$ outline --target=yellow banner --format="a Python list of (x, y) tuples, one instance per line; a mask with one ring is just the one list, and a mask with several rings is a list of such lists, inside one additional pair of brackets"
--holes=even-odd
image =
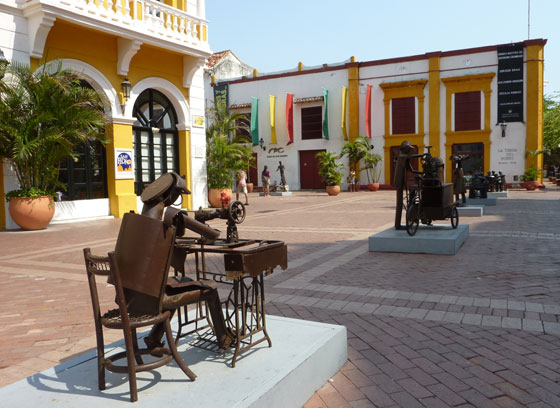
[(270, 97), (269, 95), (270, 101), (270, 116), (271, 136), (271, 140), (270, 144), (277, 144), (276, 128), (275, 123), (275, 105), (276, 97), (271, 95)]
[(346, 87), (342, 87), (342, 115), (341, 124), (344, 140), (348, 140), (346, 115), (347, 105), (347, 89)]

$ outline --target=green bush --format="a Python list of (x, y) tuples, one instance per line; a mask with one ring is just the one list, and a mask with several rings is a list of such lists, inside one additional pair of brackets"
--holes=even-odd
[(319, 170), (319, 174), (325, 183), (329, 186), (341, 185), (343, 178), (343, 174), (339, 169), (344, 165), (336, 160), (340, 159), (335, 153), (331, 152), (320, 152), (315, 155), (318, 159)]

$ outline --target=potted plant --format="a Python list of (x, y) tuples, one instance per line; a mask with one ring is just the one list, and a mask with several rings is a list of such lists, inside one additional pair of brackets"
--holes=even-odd
[[(355, 140), (345, 143), (342, 149), (340, 154), (340, 158), (346, 156), (348, 157), (349, 167), (350, 171), (354, 170), (358, 170), (358, 166), (360, 161), (366, 156), (369, 151), (369, 144), (364, 144), (360, 137)], [(352, 174), (350, 177), (353, 178)], [(350, 187), (352, 188), (352, 183)]]
[(34, 74), (28, 66), (15, 62), (10, 65), (4, 78), (0, 83), (0, 159), (6, 160), (12, 167), (19, 184), (19, 189), (6, 193), (11, 218), (23, 229), (42, 229), (46, 227), (54, 214), (54, 201), (55, 189), (65, 187), (59, 180), (60, 163), (68, 157), (73, 157), (74, 146), (96, 139), (104, 142), (104, 136), (100, 130), (104, 126), (103, 105), (100, 96), (91, 88), (82, 86), (81, 79), (77, 73), (61, 69), (61, 64), (49, 63)]
[(252, 156), (252, 148), (243, 136), (235, 136), (235, 131), (243, 126), (240, 120), (245, 116), (240, 114), (230, 114), (225, 104), (217, 102), (208, 112), (211, 118), (211, 123), (206, 132), (207, 173), (208, 181), (208, 200), (213, 207), (220, 208), (222, 192), (226, 194), (231, 201), (232, 195), (232, 186), (235, 174), (240, 170), (246, 170), (254, 160)]
[(338, 162), (339, 156), (332, 152), (320, 152), (315, 155), (318, 159), (319, 174), (326, 184), (326, 190), (329, 195), (338, 195), (340, 192), (340, 185), (343, 179), (343, 173), (339, 170), (343, 165), (342, 163)]
[(532, 191), (538, 188), (539, 184), (537, 181), (538, 176), (538, 172), (536, 168), (534, 166), (530, 166), (532, 167), (527, 168), (522, 176), (523, 185), (527, 190)]

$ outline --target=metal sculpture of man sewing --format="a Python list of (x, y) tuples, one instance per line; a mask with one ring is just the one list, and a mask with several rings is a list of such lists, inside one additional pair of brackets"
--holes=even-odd
[[(433, 157), (430, 153), (431, 146), (425, 146), (429, 150), (423, 154), (412, 154), (412, 146), (406, 141), (401, 144), (400, 150), (401, 152), (397, 159), (394, 183), (397, 189), (395, 229), (404, 229), (401, 225), (402, 209), (406, 207), (406, 229), (408, 234), (412, 236), (416, 233), (420, 220), (422, 224), (431, 225), (432, 220), (439, 220), (450, 218), (452, 227), (457, 229), (459, 218), (456, 204), (453, 200), (453, 193), (452, 184), (443, 184), (443, 160), (438, 157)], [(414, 158), (421, 158), (423, 170), (419, 171), (413, 169), (409, 161)], [(407, 183), (407, 172), (411, 172), (414, 176), (417, 183), (409, 187)]]
[[(194, 219), (185, 211), (170, 206), (183, 194), (190, 194), (183, 179), (175, 173), (165, 173), (143, 191), (141, 198), (144, 203), (142, 215), (161, 220), (176, 227), (176, 238), (172, 264), (176, 276), (169, 278), (165, 291), (169, 298), (174, 302), (173, 306), (197, 303), (197, 318), (189, 321), (188, 312), (184, 307), (184, 317), (179, 312), (179, 326), (177, 338), (184, 336), (208, 327), (214, 333), (218, 348), (224, 350), (231, 345), (235, 346), (232, 367), (241, 352), (265, 340), (271, 345), (271, 341), (266, 330), (265, 315), (264, 274), (270, 274), (276, 266), (287, 269), (287, 246), (281, 241), (254, 240), (240, 239), (236, 226), (244, 221), (246, 213), (243, 204), (238, 201), (223, 204), (222, 209), (196, 211)], [(206, 270), (205, 253), (224, 254), (225, 272), (210, 272)], [(157, 355), (164, 329), (160, 325), (156, 325), (145, 339), (146, 344)], [(215, 218), (227, 220), (227, 239), (219, 239), (220, 232), (205, 223)], [(185, 276), (185, 262), (188, 254), (194, 254), (196, 265), (196, 280)], [(232, 288), (227, 300), (220, 302), (217, 290), (217, 283), (230, 284)], [(181, 333), (182, 327), (194, 323), (195, 329), (185, 334)], [(199, 236), (191, 237), (184, 237), (186, 230), (194, 232)], [(211, 319), (208, 318), (200, 302), (205, 302)], [(199, 328), (197, 322), (206, 320), (208, 324)], [(222, 302), (226, 309), (225, 317), (222, 310)], [(262, 338), (255, 340), (257, 334), (261, 334)], [(207, 280), (208, 274), (213, 278)], [(249, 313), (251, 318), (247, 319)]]

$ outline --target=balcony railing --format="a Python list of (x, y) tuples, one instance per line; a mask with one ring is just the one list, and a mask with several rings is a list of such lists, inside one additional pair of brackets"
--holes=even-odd
[(95, 19), (102, 23), (120, 27), (181, 45), (208, 50), (207, 34), (208, 24), (206, 20), (184, 11), (169, 6), (154, 0), (28, 0), (26, 5), (37, 4), (48, 7), (58, 18), (56, 8), (61, 11), (62, 15), (67, 15), (71, 12), (89, 19)]

